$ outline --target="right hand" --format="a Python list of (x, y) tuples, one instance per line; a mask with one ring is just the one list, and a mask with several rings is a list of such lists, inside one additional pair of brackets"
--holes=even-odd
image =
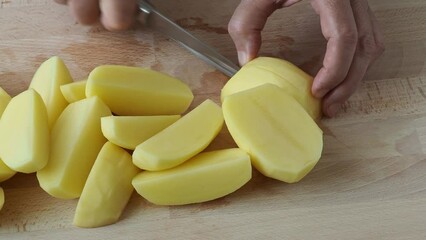
[(135, 21), (137, 13), (137, 4), (136, 0), (55, 0), (55, 2), (68, 5), (72, 14), (78, 22), (84, 25), (91, 25), (99, 22), (107, 29), (113, 31), (125, 30), (131, 27)]

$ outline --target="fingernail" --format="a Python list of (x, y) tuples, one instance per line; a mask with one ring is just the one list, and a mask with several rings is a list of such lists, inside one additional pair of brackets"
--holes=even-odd
[(249, 60), (248, 58), (248, 54), (246, 52), (242, 51), (238, 51), (238, 58), (240, 66), (242, 66), (246, 64)]
[(337, 113), (340, 110), (341, 106), (340, 104), (333, 104), (329, 106), (328, 109), (328, 113), (329, 117), (334, 117)]

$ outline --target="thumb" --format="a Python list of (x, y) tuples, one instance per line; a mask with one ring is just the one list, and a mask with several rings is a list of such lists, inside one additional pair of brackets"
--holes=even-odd
[(242, 0), (236, 9), (228, 25), (228, 31), (236, 47), (238, 55), (239, 62), (241, 66), (245, 64), (256, 57), (259, 51), (261, 44), (261, 33), (266, 23), (268, 17), (276, 10), (280, 8), (289, 6), (301, 0)]

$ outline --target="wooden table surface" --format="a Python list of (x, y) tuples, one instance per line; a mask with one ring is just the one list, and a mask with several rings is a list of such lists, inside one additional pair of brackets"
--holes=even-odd
[[(385, 36), (386, 52), (370, 70), (364, 82), (335, 119), (324, 119), (321, 124), (325, 134), (323, 158), (307, 177), (297, 184), (287, 184), (264, 177), (255, 171), (252, 181), (236, 192), (223, 198), (206, 203), (175, 207), (154, 206), (134, 193), (119, 222), (113, 225), (94, 229), (82, 229), (71, 225), (77, 200), (61, 200), (52, 198), (41, 190), (34, 175), (19, 174), (0, 184), (5, 190), (6, 202), (0, 213), (0, 239), (79, 239), (83, 238), (104, 239), (343, 239), (426, 239), (426, 0), (376, 0), (369, 3), (377, 16)], [(110, 33), (97, 26), (85, 27), (76, 23), (68, 13), (68, 9), (49, 0), (0, 0), (0, 85), (13, 96), (26, 89), (38, 65), (51, 56), (57, 55), (64, 59), (76, 81), (84, 78), (95, 66), (103, 64), (119, 64), (152, 68), (176, 76), (189, 84), (196, 95), (193, 107), (208, 97), (219, 103), (220, 90), (228, 78), (189, 53), (174, 42), (158, 34), (138, 28), (122, 33)], [(307, 0), (293, 7), (277, 12), (272, 16), (265, 29), (262, 55), (282, 57), (292, 61), (311, 74), (315, 74), (321, 64), (325, 44), (319, 28), (319, 21)], [(238, 0), (203, 1), (181, 0), (156, 0), (155, 4), (180, 24), (233, 60), (237, 58), (232, 42), (227, 34), (226, 26)], [(236, 146), (225, 129), (208, 149), (216, 149)]]

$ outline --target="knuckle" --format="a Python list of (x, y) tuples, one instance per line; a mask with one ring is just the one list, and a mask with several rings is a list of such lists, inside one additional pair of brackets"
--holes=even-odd
[(369, 34), (361, 36), (358, 40), (358, 48), (361, 54), (362, 54), (368, 58), (372, 59), (377, 57), (383, 53), (384, 49), (384, 44), (376, 41), (373, 35)]
[(238, 35), (240, 35), (243, 31), (244, 33), (243, 25), (238, 22), (231, 20), (228, 24), (228, 32), (231, 36), (232, 37)]
[(348, 28), (344, 29), (341, 29), (338, 34), (338, 39), (339, 37), (340, 41), (348, 45), (356, 45), (358, 42), (358, 34), (356, 29), (352, 28)]

